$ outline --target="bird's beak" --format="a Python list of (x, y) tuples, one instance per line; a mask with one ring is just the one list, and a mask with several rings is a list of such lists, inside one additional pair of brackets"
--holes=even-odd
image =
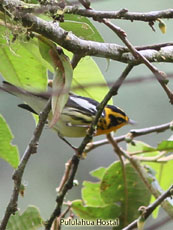
[(136, 125), (137, 123), (137, 122), (131, 119), (129, 119), (128, 122), (128, 124), (132, 125)]

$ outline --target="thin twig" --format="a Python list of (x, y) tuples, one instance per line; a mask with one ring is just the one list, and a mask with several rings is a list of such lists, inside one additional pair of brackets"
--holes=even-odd
[(66, 182), (59, 193), (58, 192), (57, 198), (56, 200), (57, 204), (54, 210), (49, 219), (45, 224), (45, 230), (50, 230), (52, 224), (56, 217), (60, 216), (61, 214), (61, 210), (64, 198), (69, 189), (73, 188), (73, 181), (77, 171), (80, 160), (80, 158), (86, 146), (91, 140), (94, 134), (95, 130), (95, 128), (100, 117), (105, 106), (113, 95), (117, 94), (119, 88), (131, 70), (132, 70), (133, 66), (129, 65), (128, 65), (115, 83), (113, 87), (112, 87), (99, 105), (95, 118), (92, 122), (90, 127), (87, 133), (79, 147), (77, 153), (73, 155), (72, 160), (71, 158), (72, 164), (71, 169), (70, 171), (68, 180)]
[(163, 163), (167, 163), (169, 161), (173, 159), (173, 155), (171, 158), (162, 157), (161, 159), (157, 159), (157, 157), (136, 157), (138, 156), (134, 157), (141, 162), (153, 162), (158, 163), (163, 165)]
[[(136, 60), (139, 60), (139, 62), (144, 63), (151, 71), (155, 76), (158, 81), (166, 93), (169, 99), (170, 99), (170, 103), (173, 104), (173, 93), (166, 84), (167, 80), (167, 76), (166, 73), (163, 72), (158, 70), (156, 67), (151, 64), (149, 60), (133, 46), (127, 38), (127, 36), (125, 32), (119, 27), (115, 25), (106, 19), (102, 18), (101, 20), (96, 18), (95, 20), (96, 20), (103, 23), (113, 31), (121, 40), (127, 47)], [(84, 3), (81, 4), (86, 8)], [(90, 11), (94, 10), (90, 8), (89, 10), (92, 10)]]
[[(108, 81), (106, 84), (97, 82), (98, 83), (91, 82), (93, 83), (85, 83), (81, 85), (71, 87), (71, 89), (67, 88), (62, 91), (62, 90), (58, 90), (52, 91), (54, 90), (50, 90), (46, 92), (34, 92), (26, 90), (25, 90), (22, 88), (14, 86), (15, 85), (8, 86), (8, 89), (10, 89), (11, 94), (12, 93), (18, 93), (22, 94), (33, 95), (43, 97), (47, 99), (51, 96), (54, 95), (54, 96), (59, 95), (60, 91), (61, 91), (61, 94), (69, 92), (69, 90), (73, 92), (74, 91), (80, 89), (85, 89), (95, 87), (93, 88), (100, 87), (107, 87), (107, 86), (111, 87), (116, 83), (113, 81)], [(138, 84), (144, 82), (149, 82), (156, 79), (152, 76), (148, 76), (146, 77), (138, 77), (131, 79), (126, 79), (123, 84), (123, 86), (128, 85), (126, 84), (131, 85)], [(0, 85), (0, 90), (9, 92), (9, 90), (7, 90), (6, 87)], [(52, 87), (52, 80), (49, 80), (48, 86), (49, 85), (51, 89)], [(170, 78), (173, 78), (173, 74), (168, 74), (169, 79)], [(70, 62), (73, 64), (73, 61)], [(117, 84), (119, 84), (118, 81)]]
[(102, 22), (106, 25), (113, 31), (117, 34), (117, 35), (123, 42), (128, 48), (134, 57), (136, 59), (140, 61), (146, 65), (151, 71), (155, 76), (158, 81), (166, 93), (169, 99), (170, 99), (170, 103), (173, 104), (173, 93), (166, 84), (167, 78), (167, 74), (161, 71), (160, 71), (147, 60), (145, 56), (141, 53), (131, 44), (127, 38), (127, 37), (124, 31), (123, 31), (118, 27), (116, 26), (112, 23), (107, 20), (103, 19)]
[(132, 65), (128, 65), (125, 69), (121, 75), (109, 91), (97, 108), (97, 112), (95, 118), (91, 124), (90, 129), (89, 129), (87, 134), (80, 146), (78, 150), (80, 153), (81, 154), (82, 154), (85, 148), (86, 144), (88, 144), (91, 140), (93, 136), (95, 129), (95, 128), (100, 117), (105, 106), (111, 98), (112, 96), (117, 94), (118, 90), (129, 73), (132, 69), (133, 67)]
[(172, 46), (173, 44), (172, 42), (167, 42), (165, 43), (155, 44), (151, 45), (141, 46), (135, 46), (135, 49), (139, 50), (137, 51), (144, 50), (150, 50), (151, 49), (159, 51), (161, 48), (165, 47)]
[[(82, 0), (80, 0), (81, 4), (83, 3), (83, 5), (87, 9), (80, 8), (75, 5), (70, 7), (70, 3), (65, 7), (64, 12), (68, 14), (76, 14), (82, 16), (100, 19), (105, 19), (103, 18), (110, 19), (120, 19), (133, 21), (137, 21), (152, 22), (157, 20), (158, 19), (168, 19), (173, 18), (173, 9), (167, 9), (158, 11), (144, 12), (129, 12), (128, 9), (123, 9), (116, 11), (108, 11), (90, 10), (90, 7)], [(57, 12), (57, 11), (60, 7), (58, 3), (51, 4), (47, 3), (46, 5), (32, 4), (30, 4), (22, 2), (22, 3), (18, 9), (18, 10), (26, 13), (41, 14), (49, 12), (51, 13), (53, 12)], [(77, 0), (75, 4), (79, 3), (77, 2)]]
[(74, 54), (72, 60), (71, 59), (71, 64), (73, 68), (74, 69), (77, 65), (83, 56), (78, 54)]
[(64, 185), (61, 190), (58, 194), (56, 200), (57, 203), (55, 208), (49, 219), (45, 223), (45, 230), (50, 230), (51, 226), (55, 219), (61, 215), (61, 210), (63, 202), (65, 196), (69, 189), (70, 190), (73, 186), (73, 182), (78, 166), (80, 159), (76, 154), (74, 154), (71, 160), (72, 161), (72, 165), (71, 170), (69, 174), (69, 178), (68, 179)]
[[(144, 169), (142, 165), (140, 165), (139, 161), (133, 157), (129, 156), (122, 148), (121, 149), (115, 141), (113, 144), (113, 145), (116, 152), (123, 156), (130, 161), (130, 162), (140, 176), (143, 181), (146, 185), (147, 187), (155, 197), (156, 199), (154, 203), (149, 205), (148, 207), (145, 207), (145, 211), (143, 215), (144, 219), (147, 219), (151, 214), (157, 207), (158, 206), (164, 203), (166, 204), (163, 207), (172, 218), (173, 216), (173, 210), (171, 210), (170, 211), (170, 206), (168, 206), (166, 201), (163, 201), (167, 198), (172, 196), (173, 194), (173, 185), (165, 192), (160, 195), (156, 187), (151, 185), (149, 181), (152, 179), (150, 177)], [(121, 230), (128, 230), (132, 229), (137, 226), (138, 219), (137, 219), (131, 223), (126, 227)], [(172, 209), (172, 205), (171, 208)]]
[(41, 114), (40, 113), (38, 125), (36, 127), (33, 136), (24, 153), (20, 163), (18, 167), (15, 171), (13, 175), (14, 185), (13, 192), (10, 199), (9, 203), (6, 209), (5, 214), (3, 218), (0, 226), (0, 230), (5, 230), (9, 219), (11, 215), (15, 213), (17, 210), (17, 205), (20, 189), (22, 179), (25, 168), (27, 165), (28, 161), (33, 153), (36, 153), (38, 145), (38, 142), (40, 138), (44, 126), (47, 120), (48, 115), (50, 111), (51, 105), (51, 104), (50, 100), (49, 100)]
[[(167, 191), (163, 193), (151, 204), (147, 207), (146, 206), (144, 217), (146, 220), (158, 206), (161, 205), (162, 202), (167, 198), (172, 196), (173, 194), (173, 184)], [(129, 230), (135, 228), (137, 225), (138, 219), (134, 221), (126, 227), (121, 230)]]
[[(164, 193), (161, 194), (160, 190), (159, 192), (159, 186), (153, 185), (151, 182), (151, 175), (147, 173), (143, 166), (142, 166), (138, 160), (134, 157), (129, 156), (123, 149), (119, 147), (117, 143), (115, 141), (114, 146), (114, 148), (116, 152), (118, 152), (127, 159), (128, 159), (143, 181), (151, 193), (155, 196), (156, 200), (153, 204), (149, 205), (145, 210), (144, 216), (145, 220), (154, 210), (158, 205), (162, 205), (162, 206), (168, 214), (169, 215), (172, 217), (173, 217), (173, 209), (171, 204), (166, 200), (164, 200), (168, 197), (171, 197), (173, 194), (173, 185)], [(127, 230), (132, 229), (137, 226), (138, 219), (134, 221), (122, 230)]]
[(127, 180), (126, 173), (125, 164), (122, 156), (119, 151), (118, 153), (116, 150), (116, 144), (112, 136), (110, 135), (112, 134), (108, 134), (107, 137), (108, 141), (110, 142), (113, 147), (115, 152), (118, 156), (119, 157), (122, 169), (122, 174), (124, 185), (124, 213), (123, 217), (124, 221), (123, 225), (126, 226), (127, 222), (128, 212), (128, 193)]
[[(149, 127), (140, 129), (133, 129), (129, 131), (129, 133), (118, 137), (114, 137), (114, 141), (118, 143), (126, 140), (127, 135), (130, 135), (132, 139), (136, 137), (145, 135), (150, 134), (155, 132), (158, 133), (163, 132), (169, 129), (172, 124), (172, 120), (171, 122), (163, 124), (156, 126)], [(86, 147), (88, 148), (84, 150), (87, 152), (87, 153), (96, 148), (102, 146), (106, 144), (109, 144), (109, 141), (107, 139), (103, 139), (103, 140), (93, 142)]]
[(78, 0), (85, 8), (89, 10), (90, 8), (90, 1), (89, 0), (85, 1), (87, 0)]
[[(129, 161), (137, 172), (141, 178), (144, 183), (151, 193), (151, 195), (152, 193), (157, 200), (160, 195), (161, 195), (161, 190), (158, 184), (156, 186), (156, 182), (154, 178), (151, 178), (151, 175), (148, 173), (146, 171), (143, 165), (141, 165), (139, 160), (134, 157), (133, 157), (129, 155), (121, 148), (115, 143), (116, 147), (116, 151), (120, 153), (122, 155), (127, 159), (129, 160)], [(163, 208), (167, 213), (167, 214), (173, 218), (173, 210), (172, 206), (169, 201), (166, 200), (161, 204)], [(152, 181), (154, 182), (151, 182)]]
[(60, 224), (61, 219), (65, 217), (68, 212), (70, 211), (71, 207), (71, 202), (68, 202), (67, 204), (68, 206), (60, 216), (55, 219), (52, 226), (53, 228), (53, 230), (55, 229), (56, 230), (60, 230), (61, 228), (61, 222)]
[(65, 171), (60, 183), (58, 188), (57, 189), (56, 188), (57, 192), (61, 192), (63, 187), (64, 187), (65, 184), (69, 177), (70, 172), (72, 165), (72, 160), (71, 159), (69, 160), (68, 161), (65, 165)]
[(133, 21), (137, 20), (138, 21), (144, 21), (146, 22), (155, 21), (159, 18), (163, 18), (168, 19), (173, 18), (173, 9), (168, 9), (159, 11), (145, 12), (128, 12), (128, 9), (122, 9), (118, 11), (108, 11), (90, 10), (86, 9), (78, 8), (74, 6), (68, 6), (65, 8), (65, 12), (71, 14), (73, 13), (79, 15), (87, 17), (95, 18), (100, 19), (105, 19), (103, 18), (112, 19), (120, 19)]

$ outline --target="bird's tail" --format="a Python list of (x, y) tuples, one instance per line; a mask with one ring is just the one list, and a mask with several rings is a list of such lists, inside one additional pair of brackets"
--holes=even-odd
[(23, 89), (12, 84), (6, 81), (1, 82), (3, 83), (2, 86), (3, 86), (2, 89), (7, 92), (13, 95), (19, 96), (18, 95), (18, 94), (23, 93), (25, 93)]
[(7, 92), (20, 98), (23, 102), (27, 103), (27, 105), (25, 104), (20, 104), (19, 107), (29, 110), (31, 112), (39, 114), (43, 109), (46, 103), (49, 98), (49, 96), (42, 96), (38, 94), (31, 92), (16, 86), (6, 81), (3, 81), (3, 85), (2, 89)]

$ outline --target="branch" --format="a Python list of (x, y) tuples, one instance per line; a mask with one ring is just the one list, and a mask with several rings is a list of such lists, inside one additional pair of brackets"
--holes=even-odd
[(124, 186), (124, 212), (123, 219), (124, 221), (123, 225), (125, 226), (127, 224), (128, 214), (128, 194), (127, 181), (126, 172), (125, 163), (121, 154), (121, 153), (116, 151), (116, 143), (113, 138), (111, 134), (108, 134), (107, 137), (108, 140), (113, 147), (114, 151), (118, 156), (121, 164), (122, 171), (122, 175)]
[[(158, 133), (160, 132), (164, 132), (166, 130), (170, 129), (170, 126), (172, 126), (172, 120), (171, 122), (156, 126), (144, 128), (142, 129), (132, 129), (128, 134), (120, 136), (114, 138), (114, 141), (118, 143), (124, 141), (126, 139), (127, 135), (129, 135), (131, 138), (132, 139), (136, 137), (149, 134), (154, 132)], [(97, 141), (90, 143), (87, 147), (86, 152), (89, 152), (94, 149), (103, 145), (108, 144), (109, 144), (109, 141), (106, 139), (98, 141)]]
[[(118, 27), (106, 19), (102, 18), (104, 19), (95, 19), (100, 22), (101, 22), (111, 29), (120, 39), (127, 47), (135, 59), (142, 63), (144, 63), (151, 71), (155, 76), (158, 81), (166, 93), (169, 99), (170, 99), (170, 103), (173, 104), (173, 93), (166, 84), (168, 83), (167, 76), (165, 72), (160, 71), (147, 60), (147, 58), (134, 47), (127, 38), (127, 36), (125, 32), (119, 27)], [(87, 9), (85, 5), (82, 0), (82, 5)], [(88, 10), (92, 10), (91, 8)]]
[(135, 46), (135, 47), (138, 51), (143, 50), (149, 49), (147, 50), (153, 49), (159, 51), (161, 48), (169, 46), (173, 46), (173, 43), (171, 42), (168, 42), (164, 43), (150, 45), (142, 46)]
[[(101, 82), (103, 83), (96, 82), (98, 83), (91, 82), (93, 83), (87, 83), (82, 85), (76, 86), (71, 87), (71, 89), (68, 88), (63, 90), (50, 90), (46, 92), (33, 92), (26, 90), (23, 89), (19, 87), (14, 86), (10, 86), (10, 92), (18, 93), (22, 94), (26, 94), (29, 96), (35, 95), (36, 96), (45, 97), (47, 98), (53, 95), (58, 95), (60, 92), (61, 94), (69, 92), (69, 90), (74, 91), (78, 89), (86, 89), (92, 87), (105, 87), (105, 83)], [(124, 85), (130, 84), (131, 85), (137, 84), (145, 82), (149, 82), (155, 80), (155, 77), (151, 76), (145, 76), (147, 77), (142, 76), (144, 77), (136, 77), (132, 79), (126, 79), (123, 84)], [(78, 55), (73, 55), (73, 57), (71, 61), (72, 66), (75, 67), (78, 63), (80, 60), (80, 56)], [(115, 82), (113, 81), (108, 81), (106, 85), (110, 87), (112, 87), (113, 86)], [(6, 93), (7, 89), (5, 87), (0, 85), (0, 90), (5, 91)], [(52, 80), (49, 80), (48, 84), (52, 89)], [(169, 78), (173, 78), (173, 74), (169, 74), (167, 75)], [(118, 82), (117, 83), (118, 85)]]
[[(117, 145), (117, 150), (115, 151), (120, 151), (123, 156), (127, 159), (128, 159), (139, 175), (145, 184), (146, 186), (156, 199), (160, 196), (162, 192), (160, 187), (158, 183), (157, 182), (154, 177), (153, 177), (148, 173), (146, 171), (143, 165), (141, 165), (139, 160), (134, 157), (130, 156), (123, 150)], [(161, 205), (166, 212), (167, 212), (169, 216), (173, 217), (173, 211), (172, 204), (167, 200), (165, 200)]]
[(14, 185), (13, 192), (11, 196), (10, 201), (6, 209), (5, 214), (3, 218), (0, 226), (0, 230), (5, 230), (9, 219), (11, 215), (15, 213), (17, 210), (17, 205), (20, 189), (22, 179), (25, 168), (32, 154), (36, 153), (38, 145), (38, 142), (40, 138), (44, 126), (47, 120), (48, 115), (50, 111), (51, 105), (50, 100), (49, 100), (41, 114), (40, 113), (38, 125), (36, 127), (33, 136), (24, 153), (20, 163), (18, 167), (15, 171), (13, 175)]
[(135, 12), (128, 12), (128, 10), (126, 9), (122, 9), (119, 11), (101, 11), (86, 9), (82, 9), (75, 6), (66, 6), (65, 8), (65, 12), (71, 14), (75, 14), (87, 17), (90, 17), (94, 19), (101, 19), (105, 18), (110, 19), (120, 19), (133, 21), (137, 20), (138, 21), (143, 21), (148, 22), (155, 21), (159, 18), (163, 18), (168, 19), (173, 18), (173, 9), (168, 9), (160, 11), (142, 12), (143, 13)]
[[(27, 30), (38, 33), (42, 35), (60, 45), (66, 49), (76, 54), (80, 54), (83, 56), (87, 55), (100, 57), (107, 58), (118, 61), (134, 65), (142, 63), (138, 60), (137, 60), (128, 52), (127, 48), (116, 44), (104, 43), (97, 42), (91, 41), (87, 41), (79, 38), (72, 33), (64, 30), (55, 23), (49, 22), (42, 19), (31, 14), (26, 14), (16, 10), (20, 8), (21, 1), (13, 0), (2, 0), (0, 3), (0, 11), (4, 12), (4, 6), (5, 4), (6, 13), (10, 12), (14, 16), (17, 21), (17, 18)], [(148, 61), (153, 62), (173, 62), (173, 45), (161, 48), (159, 51), (155, 50), (149, 48), (149, 49), (143, 51), (139, 51)]]
[(70, 173), (68, 172), (69, 177), (68, 178), (65, 184), (63, 179), (63, 186), (57, 196), (56, 200), (57, 204), (54, 210), (49, 219), (45, 224), (45, 230), (50, 230), (52, 224), (56, 217), (60, 216), (61, 214), (61, 210), (64, 198), (66, 194), (73, 186), (73, 181), (77, 171), (81, 156), (86, 146), (91, 140), (94, 134), (95, 130), (95, 128), (100, 117), (105, 106), (113, 95), (117, 94), (119, 88), (131, 70), (132, 70), (133, 66), (129, 65), (125, 68), (125, 70), (124, 71), (107, 94), (99, 105), (95, 118), (92, 122), (90, 127), (85, 137), (79, 147), (77, 152), (72, 158), (70, 161), (71, 162), (70, 169)]
[(82, 55), (76, 54), (74, 54), (72, 60), (71, 59), (71, 64), (73, 68), (74, 69), (77, 65), (81, 59), (82, 57)]
[[(172, 196), (173, 194), (173, 184), (168, 190), (160, 195), (155, 201), (156, 202), (154, 202), (147, 207), (145, 208), (144, 219), (146, 220), (159, 205), (161, 205), (162, 202), (167, 198)], [(126, 227), (121, 230), (129, 230), (134, 228), (138, 226), (137, 225), (138, 219), (134, 221)]]
[(158, 70), (155, 66), (153, 66), (147, 58), (141, 53), (131, 44), (127, 38), (127, 37), (124, 31), (123, 31), (118, 27), (113, 24), (107, 20), (103, 19), (102, 22), (109, 27), (112, 31), (116, 33), (117, 35), (128, 48), (136, 60), (139, 60), (140, 62), (145, 64), (151, 71), (155, 76), (158, 81), (166, 93), (169, 99), (170, 99), (170, 103), (173, 104), (173, 93), (166, 84), (167, 80), (167, 76), (166, 73), (163, 72)]
[[(168, 197), (171, 197), (173, 194), (173, 185), (164, 193), (158, 197), (158, 192), (154, 186), (149, 184), (149, 180), (148, 179), (149, 177), (142, 166), (141, 166), (139, 162), (136, 158), (130, 157), (132, 156), (127, 155), (125, 151), (121, 149), (113, 139), (110, 134), (107, 137), (109, 141), (112, 145), (114, 149), (114, 150), (118, 155), (120, 158), (120, 162), (123, 163), (122, 159), (122, 155), (123, 156), (130, 161), (130, 162), (136, 170), (142, 179), (145, 184), (146, 184), (148, 188), (157, 199), (155, 202), (147, 207), (143, 207), (144, 211), (143, 209), (142, 217), (145, 219), (149, 218), (148, 217), (154, 210), (159, 205)], [(123, 228), (123, 230), (128, 230), (133, 228), (137, 226), (137, 223), (139, 219), (137, 219), (127, 226), (128, 227)], [(123, 164), (122, 163), (123, 177), (125, 180), (124, 182), (126, 186), (124, 187), (127, 189), (125, 173), (125, 169)], [(165, 208), (168, 212), (168, 214), (173, 217), (173, 211), (170, 211), (169, 213), (169, 208), (171, 208), (167, 205), (165, 205)], [(127, 202), (128, 196), (128, 195), (125, 191), (125, 202)], [(157, 191), (157, 196), (156, 194)], [(127, 207), (126, 210), (127, 212)]]
[[(95, 19), (105, 19), (103, 18), (110, 19), (120, 19), (133, 21), (137, 21), (152, 22), (157, 20), (158, 19), (168, 19), (173, 18), (173, 9), (168, 9), (159, 11), (143, 12), (129, 12), (128, 9), (123, 9), (116, 11), (107, 11), (91, 10), (87, 4), (82, 0), (80, 0), (81, 4), (84, 3), (84, 7), (87, 9), (80, 8), (76, 5), (70, 6), (70, 2), (69, 5), (64, 7), (64, 13), (70, 14), (74, 14), (78, 15)], [(56, 3), (52, 4), (47, 3), (46, 5), (32, 4), (27, 4), (23, 2), (21, 3), (19, 9), (25, 12), (25, 13), (29, 13), (38, 14), (50, 12), (51, 14), (53, 11), (55, 14), (60, 7), (60, 4)]]
[(142, 152), (138, 151), (140, 152), (136, 152), (136, 154), (134, 153), (129, 153), (129, 155), (134, 156), (135, 154), (135, 158), (139, 160), (140, 160), (140, 162), (144, 161), (145, 162), (153, 162), (162, 163), (167, 162), (171, 160), (172, 160), (173, 156), (171, 155), (167, 156), (169, 157), (164, 157), (167, 153), (167, 151), (160, 152), (159, 154), (153, 157), (137, 156), (136, 155), (144, 152), (140, 151)]

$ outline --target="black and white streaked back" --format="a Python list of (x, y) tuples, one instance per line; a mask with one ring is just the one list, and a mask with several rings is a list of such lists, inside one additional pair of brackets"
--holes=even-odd
[[(97, 107), (99, 103), (96, 101), (90, 98), (79, 96), (74, 94), (70, 94), (69, 99), (66, 105), (68, 107), (72, 107), (74, 109), (81, 111), (86, 114), (88, 115), (95, 116), (95, 115), (97, 111)], [(104, 114), (105, 113), (101, 114), (104, 115)]]

